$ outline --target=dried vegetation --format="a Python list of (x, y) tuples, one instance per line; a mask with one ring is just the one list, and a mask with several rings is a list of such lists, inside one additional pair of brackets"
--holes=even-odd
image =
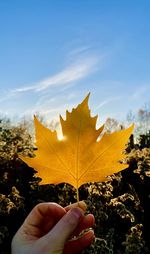
[[(95, 253), (106, 254), (141, 254), (150, 253), (150, 221), (149, 217), (150, 213), (150, 132), (145, 135), (140, 136), (139, 144), (134, 144), (134, 140), (132, 136), (127, 149), (127, 160), (129, 164), (129, 168), (124, 170), (120, 173), (110, 176), (107, 182), (103, 183), (93, 183), (84, 185), (80, 187), (80, 199), (86, 200), (88, 207), (88, 212), (92, 212), (95, 215), (96, 223), (94, 227), (96, 239), (92, 246), (83, 252), (85, 254)], [(48, 201), (57, 202), (63, 206), (67, 205), (71, 202), (75, 202), (75, 189), (66, 184), (61, 184), (56, 186), (52, 185), (39, 186), (40, 179), (36, 178), (34, 174), (34, 170), (19, 160), (17, 154), (19, 152), (32, 156), (34, 149), (31, 138), (24, 126), (14, 127), (5, 125), (1, 121), (0, 132), (0, 254), (6, 254), (10, 253), (10, 245), (12, 237), (32, 208), (38, 203)]]

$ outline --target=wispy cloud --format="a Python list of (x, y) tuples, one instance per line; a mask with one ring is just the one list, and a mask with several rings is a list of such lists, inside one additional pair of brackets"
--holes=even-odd
[(97, 61), (95, 58), (90, 58), (92, 59), (86, 59), (86, 61), (83, 61), (79, 63), (75, 64), (70, 67), (68, 67), (56, 74), (52, 76), (46, 78), (40, 81), (30, 85), (30, 84), (20, 88), (17, 88), (13, 91), (16, 93), (21, 93), (30, 91), (39, 92), (43, 91), (51, 87), (61, 86), (66, 84), (71, 83), (78, 80), (82, 79), (91, 73), (92, 70), (93, 72), (93, 67), (95, 66)]
[(74, 56), (72, 57), (77, 56), (83, 54), (87, 54), (88, 53), (89, 55), (89, 51), (91, 48), (91, 46), (86, 45), (88, 46), (83, 46), (76, 48), (69, 52), (69, 57), (70, 57)]
[[(30, 116), (36, 113), (36, 112), (42, 115), (46, 115), (52, 119), (52, 118), (56, 116), (56, 113), (64, 115), (65, 108), (71, 109), (75, 103), (76, 99), (79, 95), (79, 89), (75, 87), (79, 85), (82, 80), (87, 78), (97, 71), (102, 69), (103, 65), (103, 60), (104, 56), (92, 54), (91, 52), (86, 54), (82, 54), (82, 51), (88, 51), (88, 48), (82, 48), (79, 50), (78, 48), (77, 52), (74, 52), (74, 59), (67, 59), (67, 62), (64, 67), (58, 72), (52, 75), (32, 83), (28, 83), (23, 86), (17, 86), (13, 89), (8, 90), (3, 92), (3, 96), (0, 97), (0, 102), (1, 108), (8, 109), (9, 115), (14, 115), (20, 118), (24, 116)], [(12, 108), (14, 112), (11, 111)]]
[(117, 97), (111, 97), (104, 100), (99, 104), (96, 106), (95, 110), (97, 110), (109, 103), (113, 101), (116, 101), (121, 99), (123, 97), (119, 96), (115, 96)]
[(47, 92), (48, 89), (56, 87), (60, 87), (64, 89), (73, 85), (77, 81), (79, 81), (85, 78), (91, 74), (96, 68), (97, 70), (97, 64), (99, 60), (97, 57), (89, 56), (89, 57), (82, 58), (84, 57), (79, 57), (74, 60), (74, 63), (68, 63), (68, 66), (63, 69), (59, 72), (55, 74), (36, 82), (31, 83), (24, 86), (5, 91), (6, 92), (2, 94), (4, 95), (0, 97), (0, 103), (7, 101), (11, 99), (15, 99), (18, 96), (25, 93), (30, 92), (37, 93), (37, 94), (41, 92)]
[(146, 93), (148, 92), (149, 88), (149, 86), (143, 85), (139, 87), (138, 87), (131, 97), (131, 100), (138, 100), (142, 98), (145, 94)]

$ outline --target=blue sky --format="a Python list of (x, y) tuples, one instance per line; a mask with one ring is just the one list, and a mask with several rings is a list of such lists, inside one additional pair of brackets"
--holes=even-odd
[(48, 120), (58, 119), (59, 114), (65, 115), (65, 110), (76, 106), (90, 91), (91, 93), (89, 104), (93, 114), (98, 114), (101, 122), (105, 121), (107, 117), (113, 117), (119, 120), (125, 119), (129, 110), (135, 112), (150, 100), (150, 14), (149, 16), (150, 5), (150, 1), (112, 0), (40, 0), (28, 0), (24, 1), (16, 0), (0, 0), (0, 114), (19, 120), (22, 116), (31, 117), (34, 113), (39, 112), (44, 115)]

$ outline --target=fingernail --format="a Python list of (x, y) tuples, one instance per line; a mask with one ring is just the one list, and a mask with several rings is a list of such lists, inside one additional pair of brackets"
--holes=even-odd
[(92, 240), (90, 241), (94, 240), (93, 241), (95, 240), (95, 235), (93, 230), (90, 230), (86, 233), (88, 234), (85, 234), (86, 241), (87, 240)]
[(83, 215), (83, 211), (79, 208), (72, 208), (70, 211), (71, 215), (72, 214), (78, 219)]
[(78, 206), (79, 204), (79, 208), (80, 208), (85, 212), (87, 210), (87, 206), (85, 202), (83, 201), (79, 201)]

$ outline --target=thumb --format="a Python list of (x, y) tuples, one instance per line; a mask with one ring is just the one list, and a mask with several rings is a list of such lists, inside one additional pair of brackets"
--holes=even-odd
[(70, 210), (59, 220), (59, 221), (55, 226), (46, 236), (47, 240), (50, 241), (54, 240), (53, 243), (56, 243), (57, 247), (59, 247), (57, 246), (63, 247), (68, 239), (70, 237), (77, 227), (80, 221), (83, 216), (83, 211), (79, 208), (74, 208)]

